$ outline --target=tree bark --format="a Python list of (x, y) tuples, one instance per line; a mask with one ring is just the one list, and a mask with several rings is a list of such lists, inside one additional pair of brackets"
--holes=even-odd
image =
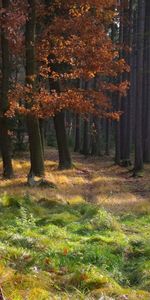
[(89, 155), (89, 119), (84, 119), (83, 128), (83, 143), (81, 153), (86, 156)]
[[(121, 161), (121, 151), (122, 153), (121, 144), (121, 121), (119, 120), (120, 121), (115, 121), (115, 163), (119, 165), (120, 165)], [(120, 17), (119, 32), (119, 43), (122, 44), (123, 44), (123, 13), (121, 9), (120, 13)], [(119, 93), (116, 97), (115, 106), (116, 106), (116, 110), (120, 111), (121, 109), (121, 97)], [(121, 84), (122, 80), (122, 73), (119, 78), (119, 81)], [(121, 49), (119, 55), (121, 59), (122, 57), (122, 53)], [(122, 0), (120, 0), (120, 4), (122, 7)]]
[(109, 119), (106, 119), (105, 128), (105, 134), (106, 138), (105, 145), (105, 155), (109, 156), (110, 154), (110, 124), (111, 126), (110, 121)]
[[(2, 82), (1, 91), (0, 112), (1, 113), (0, 120), (0, 145), (3, 164), (3, 177), (8, 179), (12, 177), (13, 175), (13, 170), (11, 156), (11, 138), (9, 134), (9, 127), (8, 120), (5, 116), (5, 112), (7, 111), (8, 107), (8, 95), (9, 85), (10, 67), (10, 63), (9, 46), (5, 31), (2, 27), (1, 30), (1, 40), (2, 60)], [(3, 0), (2, 3), (2, 7), (6, 10), (9, 6), (9, 0)]]
[[(28, 0), (28, 2), (30, 9), (29, 18), (26, 24), (26, 83), (33, 86), (33, 90), (35, 90), (36, 80), (36, 65), (35, 60), (36, 62), (35, 53), (35, 46), (36, 24), (36, 1), (34, 0)], [(43, 176), (44, 174), (44, 160), (43, 155), (42, 142), (40, 132), (39, 121), (37, 117), (30, 114), (28, 114), (27, 119), (27, 125), (29, 138), (30, 156), (31, 168), (30, 173), (32, 173), (36, 176)]]
[[(120, 165), (121, 160), (120, 145), (120, 121), (115, 121), (115, 163), (118, 165)], [(119, 111), (120, 103), (120, 99), (118, 99), (117, 103), (118, 102), (117, 108)]]
[(80, 118), (79, 114), (76, 114), (76, 118), (75, 131), (75, 143), (74, 152), (79, 152), (80, 150)]
[(136, 112), (135, 127), (135, 156), (134, 171), (134, 175), (137, 175), (143, 168), (143, 157), (142, 136), (142, 111), (143, 91), (143, 66), (144, 46), (144, 36), (145, 16), (145, 0), (139, 0), (138, 3), (138, 25), (137, 46), (137, 87), (136, 92), (137, 90), (136, 97), (136, 109), (135, 114)]
[(91, 155), (101, 156), (101, 129), (100, 118), (96, 116), (94, 116), (93, 119), (92, 133), (91, 140), (92, 144)]
[(67, 139), (65, 124), (64, 112), (62, 111), (55, 115), (54, 120), (54, 126), (55, 126), (57, 142), (59, 154), (59, 169), (69, 169), (72, 167), (72, 163), (69, 149)]
[(149, 163), (150, 161), (150, 1), (146, 0), (146, 7), (145, 26), (145, 35), (144, 60), (144, 80), (143, 84), (144, 96), (144, 100), (143, 119), (143, 158), (145, 163)]

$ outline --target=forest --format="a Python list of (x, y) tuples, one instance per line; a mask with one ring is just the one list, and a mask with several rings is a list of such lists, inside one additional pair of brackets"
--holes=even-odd
[(150, 0), (0, 0), (0, 84), (1, 88), (0, 103), (0, 300), (150, 300), (150, 294)]

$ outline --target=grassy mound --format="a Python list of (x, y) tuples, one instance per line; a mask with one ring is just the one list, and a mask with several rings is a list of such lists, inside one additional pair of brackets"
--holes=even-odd
[(0, 279), (4, 294), (6, 299), (21, 300), (25, 299), (34, 300), (63, 299), (99, 299), (103, 296), (107, 296), (113, 299), (150, 299), (150, 215), (145, 213), (137, 215), (132, 214), (124, 215), (118, 217), (114, 216), (99, 206), (83, 203), (72, 205), (62, 204), (56, 201), (51, 202), (45, 199), (38, 202), (33, 201), (28, 197), (12, 197), (5, 194), (0, 200)]

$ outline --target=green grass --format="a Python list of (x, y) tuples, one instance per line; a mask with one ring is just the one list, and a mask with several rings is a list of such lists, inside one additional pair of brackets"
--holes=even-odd
[(136, 215), (132, 214), (118, 216), (114, 216), (99, 206), (87, 204), (66, 205), (53, 201), (43, 200), (37, 203), (28, 197), (12, 197), (5, 194), (0, 200), (0, 280), (6, 299), (15, 300), (22, 300), (26, 299), (33, 300), (64, 299), (98, 299), (103, 295), (111, 296), (114, 299), (150, 299), (150, 215), (145, 213)]

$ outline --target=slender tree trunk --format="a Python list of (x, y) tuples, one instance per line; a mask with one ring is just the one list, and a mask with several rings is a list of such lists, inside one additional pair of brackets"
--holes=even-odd
[[(121, 102), (121, 109), (123, 113), (121, 120), (121, 133), (120, 131), (121, 137), (121, 163), (123, 166), (127, 166), (131, 165), (130, 157), (131, 147), (131, 142), (132, 130), (131, 121), (132, 103), (133, 99), (130, 98), (130, 92), (128, 92), (126, 96), (122, 97)], [(125, 45), (131, 48), (132, 48), (132, 19), (132, 0), (126, 2), (124, 6), (123, 13), (122, 19), (123, 18), (122, 24), (123, 30), (123, 45)], [(122, 54), (123, 58), (125, 58), (126, 62), (131, 65), (131, 53), (123, 48)], [(124, 73), (123, 76), (123, 81), (128, 80), (126, 81), (131, 81), (131, 73)], [(123, 1), (122, 6), (124, 3)]]
[[(36, 65), (35, 60), (36, 62), (35, 53), (35, 46), (36, 24), (36, 1), (34, 0), (28, 0), (29, 7), (30, 9), (29, 18), (26, 24), (26, 83), (32, 85), (34, 91), (35, 88), (36, 80)], [(40, 176), (44, 175), (44, 162), (42, 144), (41, 136), (40, 132), (39, 121), (37, 117), (30, 114), (28, 114), (27, 119), (27, 125), (29, 138), (30, 150), (30, 154), (31, 168), (30, 173), (32, 173), (36, 176)]]
[(149, 163), (150, 161), (150, 1), (146, 0), (146, 7), (145, 26), (145, 34), (144, 61), (144, 80), (143, 84), (144, 96), (144, 100), (143, 119), (143, 156), (144, 162)]
[[(120, 149), (120, 121), (115, 121), (115, 163), (118, 165), (120, 165), (121, 160), (120, 156), (121, 158)], [(119, 108), (119, 105), (121, 104), (118, 103), (117, 108)], [(121, 99), (118, 99), (118, 102), (121, 102), (119, 100)]]
[(74, 152), (79, 152), (80, 150), (80, 115), (78, 114), (76, 114), (76, 118), (75, 131), (75, 143)]
[(45, 141), (44, 130), (44, 120), (43, 119), (39, 119), (39, 124), (41, 139), (42, 144), (43, 156), (44, 154)]
[[(10, 62), (9, 47), (8, 42), (5, 31), (2, 27), (1, 32), (1, 41), (2, 61), (2, 81), (1, 92), (0, 111), (1, 115), (0, 120), (0, 145), (3, 164), (3, 174), (4, 178), (11, 178), (13, 175), (13, 170), (11, 156), (11, 138), (9, 134), (9, 127), (8, 120), (4, 115), (8, 108), (8, 94), (9, 86), (10, 66)], [(7, 9), (9, 5), (9, 0), (3, 0), (2, 3), (2, 7)]]
[(135, 135), (135, 156), (134, 171), (134, 175), (138, 175), (136, 174), (143, 169), (143, 158), (142, 137), (142, 111), (143, 91), (143, 69), (144, 39), (144, 35), (145, 15), (145, 0), (139, 0), (138, 3), (138, 25), (137, 46), (137, 84), (136, 105), (136, 112)]
[[(115, 124), (115, 163), (119, 165), (120, 165), (121, 161), (122, 151), (122, 145), (121, 140), (122, 142), (121, 131), (121, 121), (116, 121)], [(120, 14), (120, 18), (119, 35), (119, 40), (120, 44), (123, 44), (123, 11), (121, 10)], [(116, 100), (116, 110), (120, 111), (121, 109), (121, 97), (119, 93), (118, 96)], [(119, 81), (122, 82), (122, 75), (120, 75)], [(120, 58), (122, 58), (122, 52), (120, 49)], [(122, 4), (122, 0), (119, 0), (120, 4)]]
[(92, 144), (91, 155), (100, 156), (101, 156), (101, 129), (100, 118), (96, 116), (94, 116), (93, 119), (92, 133), (91, 140)]
[(110, 154), (110, 120), (108, 119), (106, 119), (105, 130), (106, 141), (105, 142), (105, 155), (109, 156)]
[(72, 163), (69, 149), (67, 139), (65, 124), (64, 112), (62, 111), (55, 115), (54, 120), (54, 126), (55, 126), (57, 142), (59, 154), (59, 169), (69, 169), (72, 167)]
[(89, 119), (84, 119), (83, 128), (83, 142), (82, 149), (81, 153), (85, 155), (89, 155)]

